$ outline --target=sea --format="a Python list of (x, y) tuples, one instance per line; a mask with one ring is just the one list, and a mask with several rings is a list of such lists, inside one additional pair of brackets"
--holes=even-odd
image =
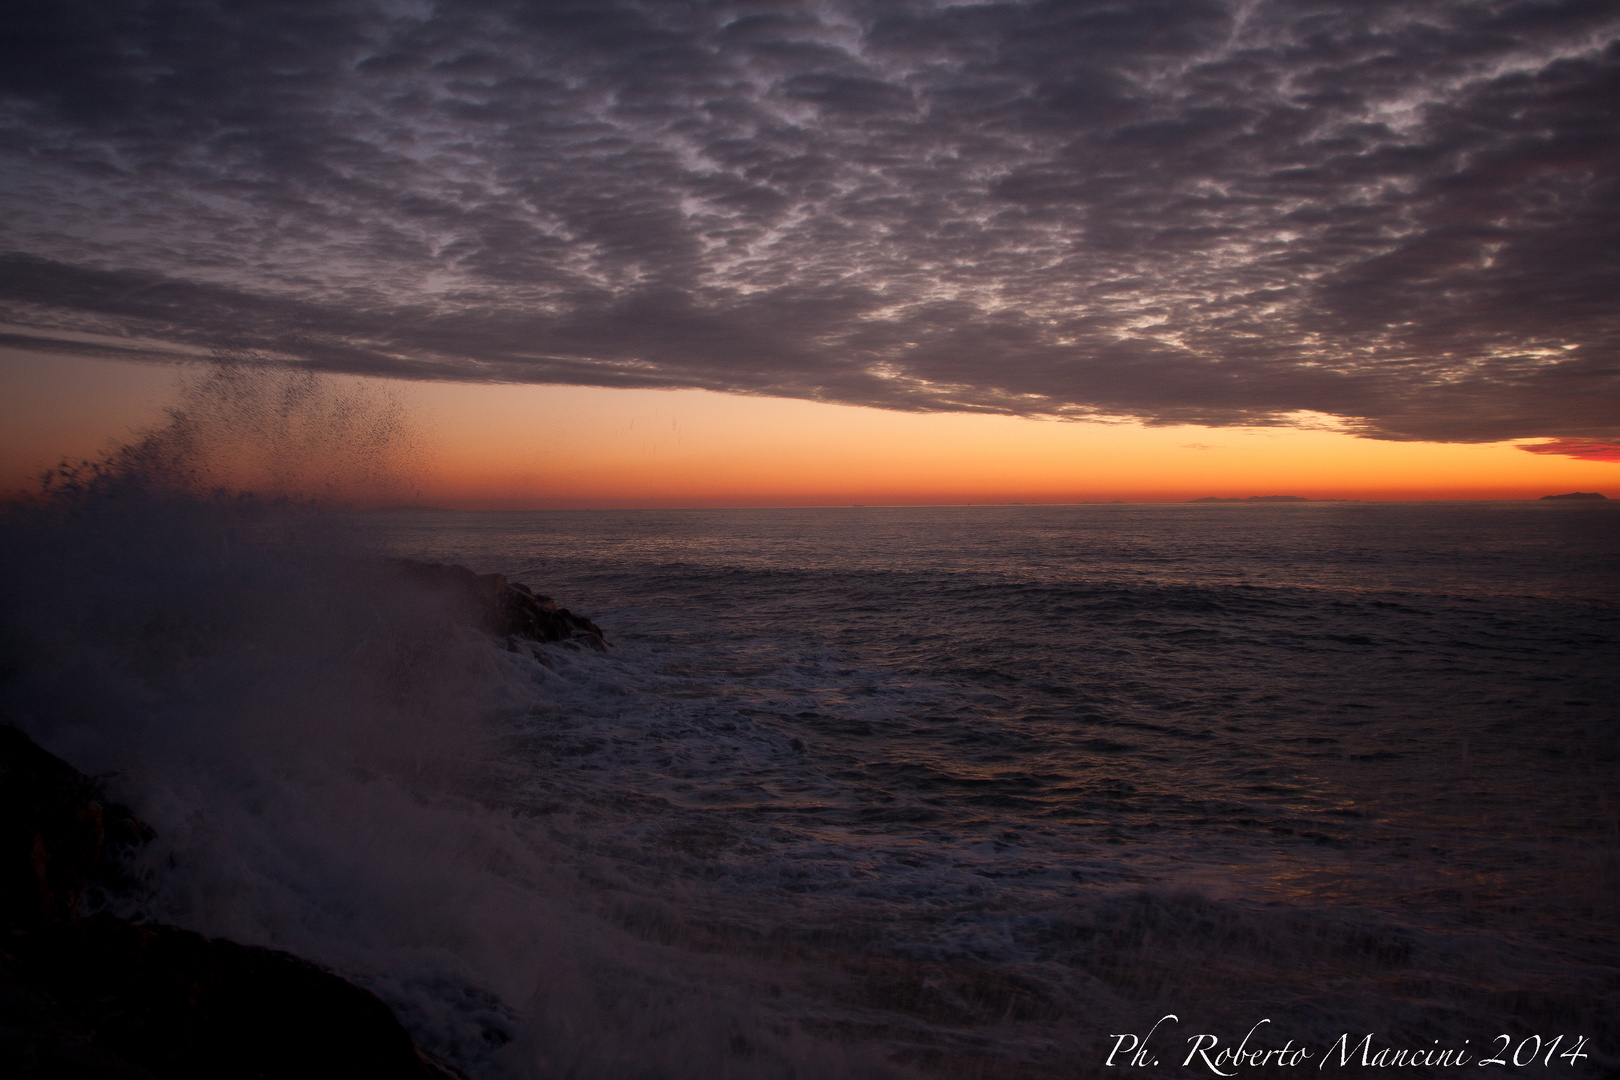
[[(96, 900), (102, 907), (305, 955), (383, 996), (428, 1050), (471, 1077), (1048, 1077), (1344, 1074), (1614, 1076), (1620, 1068), (1620, 506), (1602, 502), (1286, 503), (500, 512), (405, 510), (341, 514), (298, 507), (124, 497), (73, 509), (8, 515), (5, 717), (104, 782), (156, 828), (158, 839), (131, 859), (140, 888)], [(522, 582), (603, 628), (605, 653), (567, 642), (521, 649), (454, 622), (387, 568), (392, 557), (454, 563)]]

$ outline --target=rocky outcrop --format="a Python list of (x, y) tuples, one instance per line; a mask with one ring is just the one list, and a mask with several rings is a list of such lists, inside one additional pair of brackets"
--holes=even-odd
[(602, 630), (589, 619), (562, 608), (550, 597), (536, 594), (526, 584), (511, 582), (501, 574), (480, 574), (459, 565), (436, 564), (401, 559), (395, 563), (408, 579), (417, 585), (450, 593), (462, 602), (471, 621), (497, 636), (544, 643), (565, 642), (605, 652), (606, 644)]
[(105, 915), (38, 927), (9, 941), (6, 960), (16, 976), (60, 1004), (67, 1017), (89, 1032), (95, 1048), (161, 1077), (302, 1077), (316, 1075), (442, 1079), (450, 1074), (427, 1062), (387, 1006), (369, 992), (288, 953), (213, 939), (170, 926), (135, 924)]
[(426, 1058), (381, 999), (329, 972), (284, 952), (210, 938), (171, 926), (134, 923), (105, 914), (81, 918), (85, 892), (95, 886), (119, 889), (119, 850), (148, 841), (153, 833), (125, 808), (105, 801), (97, 784), (36, 745), (15, 727), (0, 726), (0, 895), (5, 924), (0, 946), (0, 1056), (10, 1077), (294, 1078), (328, 1076), (447, 1080), (455, 1074)]
[(45, 751), (14, 726), (0, 726), (0, 916), (9, 927), (72, 919), (80, 911), (86, 889), (96, 880), (117, 886), (118, 853), (152, 838), (151, 830), (125, 807), (102, 800), (98, 785), (66, 763)]

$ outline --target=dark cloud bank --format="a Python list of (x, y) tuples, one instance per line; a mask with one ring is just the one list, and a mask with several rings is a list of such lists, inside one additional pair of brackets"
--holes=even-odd
[(153, 3), (9, 3), (0, 41), (0, 311), (9, 343), (41, 348), (83, 331), (278, 351), (330, 370), (434, 379), (696, 387), (874, 405), (1213, 424), (1286, 422), (1298, 412), (1332, 413), (1371, 437), (1472, 441), (1547, 436), (1554, 451), (1613, 457), (1620, 425), (1620, 11), (1613, 2), (1409, 2), (735, 3)]

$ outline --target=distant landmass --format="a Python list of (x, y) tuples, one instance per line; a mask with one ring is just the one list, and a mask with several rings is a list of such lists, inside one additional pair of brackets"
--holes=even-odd
[(1293, 495), (1262, 495), (1243, 498), (1235, 497), (1221, 497), (1209, 496), (1188, 501), (1196, 503), (1226, 503), (1249, 502), (1304, 502), (1313, 501), (1304, 497)]
[(456, 512), (448, 508), (411, 504), (396, 504), (392, 505), (372, 508), (366, 512), (379, 513), (420, 512), (449, 513)]
[(1607, 501), (1607, 497), (1603, 493), (1593, 492), (1572, 492), (1570, 493), (1543, 496), (1540, 501), (1555, 501), (1572, 500), (1581, 501), (1598, 500)]

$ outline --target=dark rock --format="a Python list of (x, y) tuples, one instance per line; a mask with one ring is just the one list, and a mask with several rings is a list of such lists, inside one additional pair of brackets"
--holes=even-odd
[(6, 960), (16, 976), (54, 998), (68, 1024), (93, 1032), (93, 1048), (162, 1077), (300, 1077), (316, 1075), (356, 1077), (443, 1078), (449, 1074), (426, 1061), (386, 1005), (369, 992), (288, 953), (218, 940), (169, 926), (139, 925), (104, 915), (14, 933), (6, 945)]
[(85, 891), (94, 879), (116, 877), (116, 854), (151, 838), (151, 830), (125, 807), (103, 801), (99, 786), (62, 760), (46, 752), (15, 727), (0, 724), (0, 915), (8, 926), (73, 919), (79, 912)]
[(59, 1001), (43, 989), (19, 977), (7, 963), (0, 963), (0, 1061), (4, 1061), (8, 1078), (72, 1078), (76, 1080), (152, 1080), (154, 1074), (94, 1043), (95, 1032), (88, 1023), (67, 1013)]
[(510, 582), (500, 574), (479, 574), (459, 565), (425, 563), (412, 560), (397, 560), (396, 564), (413, 583), (452, 593), (462, 601), (470, 620), (497, 636), (540, 642), (568, 642), (605, 652), (606, 644), (602, 630), (590, 620), (561, 607), (549, 597), (536, 594), (525, 584)]
[(171, 926), (135, 924), (106, 914), (80, 918), (85, 890), (93, 883), (116, 887), (120, 849), (150, 841), (153, 832), (126, 808), (104, 801), (98, 785), (9, 725), (0, 725), (0, 867), (4, 924), (0, 945), (0, 1057), (8, 1077), (153, 1077), (168, 1078), (356, 1076), (447, 1080), (454, 1074), (427, 1059), (383, 1002), (367, 991), (290, 954), (206, 937)]
[(1572, 493), (1543, 496), (1540, 501), (1607, 501), (1607, 497), (1603, 493), (1593, 492), (1570, 492)]

